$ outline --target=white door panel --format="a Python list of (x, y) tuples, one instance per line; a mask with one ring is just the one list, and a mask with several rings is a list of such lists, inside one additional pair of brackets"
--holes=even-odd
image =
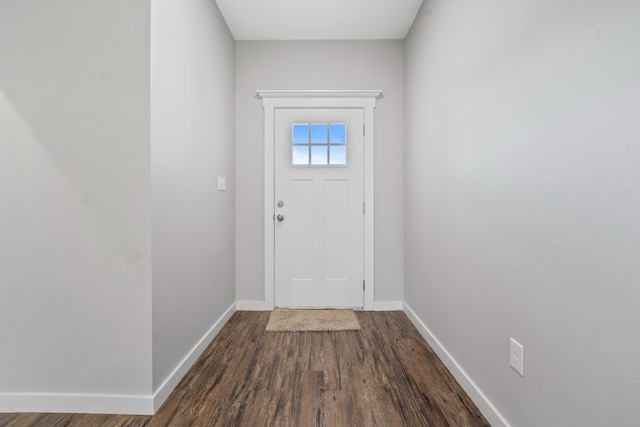
[[(363, 307), (364, 224), (363, 203), (364, 198), (363, 161), (363, 109), (277, 109), (275, 116), (275, 190), (274, 210), (276, 216), (282, 215), (282, 221), (275, 220), (275, 305), (279, 307)], [(293, 166), (292, 139), (292, 124), (346, 123), (346, 166)], [(331, 147), (329, 154), (335, 153), (335, 160), (345, 148)], [(321, 157), (310, 157), (310, 164), (316, 163)], [(323, 151), (321, 146), (310, 146), (311, 150)]]

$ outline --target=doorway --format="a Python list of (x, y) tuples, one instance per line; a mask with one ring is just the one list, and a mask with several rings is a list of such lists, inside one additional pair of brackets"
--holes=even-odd
[(373, 308), (373, 112), (379, 91), (259, 91), (265, 112), (265, 302), (268, 307), (317, 308)]

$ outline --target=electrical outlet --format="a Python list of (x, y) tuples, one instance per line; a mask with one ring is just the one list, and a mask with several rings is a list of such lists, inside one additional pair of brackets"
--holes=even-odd
[(522, 376), (524, 376), (524, 346), (512, 338), (510, 338), (509, 362), (511, 367)]
[(220, 191), (225, 191), (226, 189), (226, 181), (225, 177), (219, 176), (218, 177), (217, 189)]

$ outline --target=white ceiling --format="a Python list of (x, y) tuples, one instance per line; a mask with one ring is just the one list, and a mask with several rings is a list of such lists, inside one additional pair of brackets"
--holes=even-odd
[(405, 38), (423, 0), (216, 0), (219, 7), (233, 35), (236, 40), (335, 40), (358, 39), (401, 39)]

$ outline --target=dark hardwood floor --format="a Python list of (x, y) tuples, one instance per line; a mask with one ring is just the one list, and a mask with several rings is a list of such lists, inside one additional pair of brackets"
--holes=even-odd
[(0, 426), (87, 426), (301, 426), (489, 426), (479, 411), (417, 331), (403, 312), (356, 312), (363, 331), (286, 333), (264, 333), (269, 312), (236, 312), (159, 410), (154, 416), (129, 416), (73, 414), (0, 414)]

